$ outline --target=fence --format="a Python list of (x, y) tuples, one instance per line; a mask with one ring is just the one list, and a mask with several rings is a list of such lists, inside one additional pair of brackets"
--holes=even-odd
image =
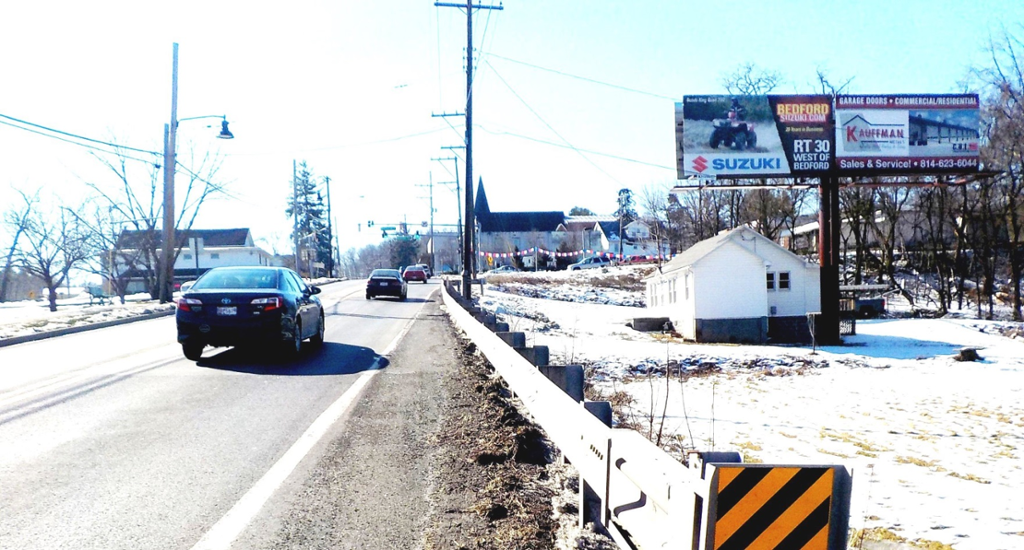
[(682, 464), (635, 431), (611, 428), (611, 407), (605, 402), (589, 402), (582, 398), (582, 376), (571, 374), (580, 366), (538, 368), (546, 365), (547, 353), (524, 349), (524, 339), (507, 332), (508, 327), (451, 292), (447, 282), (442, 295), (452, 321), (473, 341), (580, 476), (580, 523), (589, 520), (606, 530), (622, 549), (659, 549), (722, 550), (752, 548), (793, 548), (837, 550), (846, 549), (851, 481), (850, 473), (842, 466), (744, 464), (737, 453), (695, 453), (688, 458), (689, 466)]

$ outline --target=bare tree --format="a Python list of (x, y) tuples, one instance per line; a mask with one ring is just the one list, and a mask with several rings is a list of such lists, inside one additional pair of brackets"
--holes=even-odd
[[(58, 288), (68, 279), (70, 271), (93, 254), (94, 250), (90, 248), (90, 237), (87, 229), (80, 221), (80, 211), (69, 212), (70, 208), (62, 207), (55, 213), (46, 213), (40, 208), (32, 208), (24, 234), (24, 245), (19, 246), (18, 259), (19, 266), (25, 271), (41, 280), (49, 292), (49, 311), (57, 311)], [(28, 196), (23, 196), (24, 201), (28, 202)]]
[(784, 80), (780, 72), (760, 68), (754, 63), (748, 62), (741, 65), (732, 71), (721, 75), (719, 81), (729, 94), (750, 95), (759, 95), (768, 93), (778, 87)]
[(0, 277), (0, 302), (6, 301), (9, 283), (17, 249), (20, 241), (28, 226), (35, 207), (38, 202), (38, 191), (30, 196), (19, 190), (18, 192), (22, 198), (22, 204), (18, 206), (11, 206), (3, 215), (3, 221), (11, 230), (13, 234), (11, 244), (7, 251), (3, 271)]
[[(95, 241), (106, 242), (110, 227), (120, 227), (119, 236), (111, 244), (108, 255), (112, 266), (106, 276), (110, 276), (116, 271), (119, 277), (141, 277), (153, 299), (159, 298), (158, 283), (162, 260), (159, 250), (162, 245), (160, 226), (163, 208), (162, 186), (159, 179), (162, 171), (159, 165), (147, 165), (148, 170), (143, 172), (136, 160), (128, 155), (128, 151), (119, 149), (113, 157), (94, 155), (96, 159), (110, 170), (114, 177), (114, 182), (86, 183), (98, 196), (102, 205), (106, 207), (107, 220), (105, 229), (99, 224), (93, 228)], [(222, 161), (218, 156), (209, 152), (200, 155), (191, 150), (185, 157), (186, 163), (179, 162), (177, 170), (186, 183), (183, 194), (178, 195), (175, 224), (176, 236), (174, 260), (186, 243), (182, 232), (191, 229), (203, 205), (209, 200), (226, 194), (226, 188), (215, 180)], [(133, 238), (124, 238), (126, 231), (134, 232)]]
[[(1009, 266), (1013, 320), (1022, 321), (1021, 279), (1024, 274), (1024, 192), (1024, 42), (1021, 37), (1005, 33), (997, 40), (993, 39), (989, 46), (991, 67), (977, 72), (988, 91), (983, 110), (986, 144), (982, 154), (985, 166), (1002, 172), (995, 182), (999, 202), (995, 216), (997, 223), (1005, 232), (1007, 262)], [(1019, 29), (1024, 32), (1024, 25)], [(991, 313), (991, 297), (989, 307)]]

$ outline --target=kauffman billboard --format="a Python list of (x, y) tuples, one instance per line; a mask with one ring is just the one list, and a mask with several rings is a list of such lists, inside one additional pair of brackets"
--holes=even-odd
[(979, 138), (979, 103), (977, 95), (856, 95), (836, 96), (836, 167), (839, 174), (855, 174), (961, 173), (978, 170)]
[(708, 96), (686, 96), (676, 105), (677, 178), (684, 179), (694, 176), (713, 176), (720, 178), (783, 177), (787, 176), (818, 175), (828, 171), (831, 165), (834, 134), (834, 122), (831, 97), (821, 95), (798, 96), (794, 95), (731, 96), (712, 95)]

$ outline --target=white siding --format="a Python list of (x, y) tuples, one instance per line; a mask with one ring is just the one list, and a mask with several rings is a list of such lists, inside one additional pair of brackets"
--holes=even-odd
[(712, 253), (702, 258), (694, 265), (695, 291), (695, 317), (702, 319), (728, 319), (759, 318), (767, 315), (766, 305), (765, 272), (763, 260), (735, 243), (730, 242), (724, 244)]
[[(765, 271), (775, 273), (776, 288), (772, 291), (767, 291), (767, 308), (764, 315), (770, 315), (771, 307), (775, 307), (774, 316), (803, 316), (808, 312), (820, 310), (820, 291), (819, 268), (815, 265), (810, 265), (801, 258), (765, 239), (748, 232), (741, 238), (733, 239), (750, 251), (759, 256), (768, 264)], [(779, 273), (789, 272), (790, 287), (788, 290), (779, 288)], [(762, 288), (766, 287), (763, 275), (762, 277)]]

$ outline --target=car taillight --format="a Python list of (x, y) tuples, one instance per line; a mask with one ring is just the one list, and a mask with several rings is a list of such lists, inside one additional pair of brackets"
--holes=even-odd
[(178, 309), (182, 311), (191, 311), (198, 310), (202, 307), (202, 303), (199, 299), (191, 298), (180, 298), (178, 301)]
[(251, 301), (251, 305), (262, 311), (272, 311), (283, 307), (283, 298), (274, 296), (276, 297), (261, 298), (255, 299)]

